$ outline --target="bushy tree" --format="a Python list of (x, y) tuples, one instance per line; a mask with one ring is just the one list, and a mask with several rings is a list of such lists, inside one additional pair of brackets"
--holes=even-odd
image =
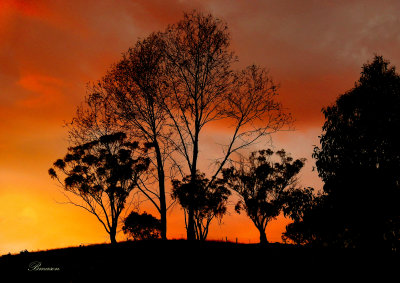
[(305, 163), (305, 159), (294, 159), (286, 154), (284, 150), (277, 151), (275, 154), (279, 160), (274, 162), (273, 158), (274, 152), (270, 149), (252, 152), (247, 160), (240, 161), (236, 167), (231, 167), (223, 170), (223, 175), (228, 187), (235, 191), (239, 195), (240, 199), (235, 208), (238, 213), (243, 210), (245, 211), (260, 233), (260, 243), (268, 243), (267, 237), (265, 231), (268, 223), (282, 212), (285, 203), (286, 191), (296, 184), (296, 177)]
[[(149, 160), (143, 153), (138, 142), (128, 142), (125, 133), (120, 132), (102, 136), (98, 139), (79, 145), (69, 148), (65, 157), (54, 162), (53, 167), (49, 169), (49, 173), (52, 178), (57, 180), (65, 192), (69, 202), (88, 211), (96, 217), (110, 236), (111, 243), (116, 243), (116, 235), (121, 213), (124, 209), (127, 198), (137, 185), (137, 181), (140, 175), (147, 170), (149, 164)], [(74, 198), (69, 198), (70, 194)]]
[(176, 199), (183, 208), (185, 213), (185, 222), (187, 227), (188, 210), (190, 206), (194, 209), (195, 228), (196, 240), (206, 240), (208, 234), (210, 222), (215, 218), (217, 218), (221, 220), (227, 209), (227, 202), (230, 192), (224, 185), (223, 180), (219, 179), (215, 180), (211, 185), (210, 180), (205, 177), (205, 174), (197, 172), (195, 181), (191, 180), (191, 175), (187, 176), (181, 180), (172, 180), (173, 187), (172, 196)]
[(400, 195), (400, 138), (398, 131), (400, 127), (400, 77), (393, 66), (381, 56), (375, 56), (372, 62), (365, 64), (362, 69), (361, 76), (354, 88), (339, 96), (333, 105), (322, 110), (326, 118), (323, 128), (323, 132), (320, 138), (321, 146), (314, 149), (314, 155), (319, 175), (324, 182), (324, 192), (328, 195), (324, 200), (320, 215), (324, 214), (329, 225), (325, 231), (319, 231), (327, 244), (343, 246), (368, 247), (395, 247), (399, 239), (400, 209), (399, 203)]
[(324, 195), (320, 193), (315, 194), (313, 188), (307, 187), (309, 188), (294, 188), (287, 191), (284, 197), (285, 198), (283, 212), (285, 216), (293, 220), (293, 222), (288, 224), (285, 231), (282, 235), (282, 240), (285, 242), (292, 242), (298, 245), (302, 245), (315, 244), (319, 238), (313, 231), (313, 225), (318, 225), (318, 227), (324, 226), (324, 219), (321, 219), (321, 215), (319, 212)]
[(122, 228), (125, 234), (127, 234), (135, 240), (150, 240), (159, 239), (161, 236), (161, 221), (150, 214), (144, 213), (140, 214), (134, 211), (132, 211), (124, 221), (124, 225)]

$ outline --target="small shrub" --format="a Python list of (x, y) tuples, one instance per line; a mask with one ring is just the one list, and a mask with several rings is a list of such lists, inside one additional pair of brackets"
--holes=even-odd
[(124, 221), (123, 232), (133, 238), (133, 240), (144, 240), (159, 239), (161, 232), (161, 221), (150, 214), (144, 213), (140, 214), (136, 212), (131, 212), (128, 216)]

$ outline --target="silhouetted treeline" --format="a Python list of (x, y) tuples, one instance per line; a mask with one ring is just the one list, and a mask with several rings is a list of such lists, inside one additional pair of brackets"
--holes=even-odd
[[(124, 54), (120, 60), (110, 68), (105, 76), (88, 87), (88, 93), (84, 102), (78, 109), (72, 123), (68, 124), (69, 140), (73, 146), (80, 146), (119, 132), (124, 132), (130, 142), (138, 141), (145, 146), (150, 163), (148, 168), (135, 181), (130, 191), (139, 192), (148, 199), (159, 213), (161, 224), (160, 228), (162, 240), (167, 238), (167, 210), (177, 200), (184, 209), (187, 233), (187, 240), (206, 239), (210, 220), (223, 217), (225, 210), (225, 202), (230, 190), (223, 191), (219, 181), (223, 168), (231, 163), (232, 156), (256, 142), (267, 141), (271, 134), (291, 125), (291, 117), (277, 100), (278, 88), (264, 68), (254, 65), (247, 67), (242, 70), (234, 70), (233, 65), (238, 59), (231, 49), (230, 36), (226, 23), (210, 14), (193, 11), (185, 14), (183, 19), (167, 27), (164, 31), (156, 32), (139, 41)], [(207, 132), (207, 126), (216, 121), (223, 121), (228, 125), (225, 144), (218, 144), (220, 154), (205, 168), (200, 168), (201, 136)], [(82, 191), (78, 196), (86, 203), (92, 200)], [(166, 191), (170, 180), (174, 180), (174, 193)], [(124, 183), (124, 179), (114, 180), (117, 187)], [(102, 223), (107, 216), (103, 215), (98, 218)], [(198, 175), (207, 171), (209, 177)], [(69, 187), (63, 186), (68, 193)]]
[[(293, 220), (287, 227), (282, 239), (301, 245), (397, 249), (400, 230), (400, 186), (400, 77), (385, 59), (379, 56), (363, 66), (361, 76), (354, 88), (339, 97), (334, 104), (323, 109), (325, 120), (320, 139), (321, 146), (314, 149), (317, 170), (324, 183), (323, 192), (316, 194), (312, 188), (300, 188), (296, 176), (304, 165), (305, 159), (294, 160), (283, 150), (277, 151), (278, 161), (272, 159), (273, 151), (266, 149), (251, 153), (248, 158), (244, 157), (242, 150), (291, 125), (293, 120), (277, 100), (277, 86), (264, 68), (253, 65), (240, 70), (233, 70), (233, 63), (238, 60), (230, 46), (230, 34), (225, 22), (209, 14), (193, 11), (184, 15), (183, 19), (159, 32), (155, 32), (135, 44), (111, 67), (103, 78), (88, 87), (88, 94), (68, 127), (71, 146), (66, 156), (56, 161), (48, 172), (63, 186), (65, 193), (74, 195), (70, 202), (94, 214), (110, 235), (111, 242), (116, 243), (115, 235), (121, 222), (121, 214), (138, 194), (145, 197), (159, 213), (159, 219), (140, 213), (138, 206), (125, 221), (125, 232), (137, 239), (158, 238), (167, 239), (167, 210), (177, 202), (183, 208), (188, 240), (206, 240), (211, 220), (220, 219), (225, 215), (229, 196), (234, 192), (240, 199), (235, 211), (245, 211), (260, 233), (260, 242), (267, 243), (266, 230), (267, 224), (281, 213)], [(201, 137), (212, 122), (223, 120), (229, 126), (226, 144), (218, 144), (220, 155), (203, 169), (200, 163)], [(243, 157), (238, 161), (234, 154)]]

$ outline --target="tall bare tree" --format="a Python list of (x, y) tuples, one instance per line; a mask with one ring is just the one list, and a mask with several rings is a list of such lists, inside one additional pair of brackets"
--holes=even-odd
[[(207, 123), (221, 117), (222, 112), (219, 108), (223, 103), (224, 95), (228, 88), (231, 72), (230, 66), (234, 59), (233, 53), (228, 50), (229, 44), (229, 35), (226, 24), (210, 15), (206, 16), (197, 12), (184, 14), (184, 19), (169, 27), (163, 35), (164, 50), (166, 61), (166, 82), (169, 92), (167, 99), (163, 102), (172, 122), (171, 124), (178, 137), (174, 144), (186, 161), (194, 187), (198, 166), (199, 140), (200, 132)], [(187, 239), (195, 239), (194, 204), (188, 206), (188, 216)]]
[(114, 114), (121, 123), (126, 131), (130, 133), (135, 137), (146, 142), (153, 155), (151, 159), (156, 172), (153, 176), (155, 182), (158, 186), (151, 188), (149, 182), (141, 182), (139, 188), (153, 204), (160, 214), (161, 220), (161, 235), (162, 239), (167, 239), (167, 214), (166, 187), (165, 183), (166, 177), (165, 169), (167, 160), (172, 148), (168, 142), (169, 133), (166, 127), (167, 114), (159, 102), (163, 100), (165, 96), (164, 76), (162, 63), (164, 55), (159, 34), (155, 33), (142, 40), (138, 41), (135, 46), (124, 53), (123, 57), (108, 73), (103, 79), (101, 83), (107, 91), (106, 99), (113, 102), (114, 108)]
[[(240, 72), (234, 72), (231, 67), (236, 58), (230, 48), (230, 37), (227, 26), (224, 22), (212, 16), (195, 11), (184, 15), (184, 19), (169, 27), (163, 34), (165, 61), (165, 84), (167, 88), (168, 94), (162, 102), (171, 121), (170, 125), (177, 137), (173, 142), (179, 153), (183, 156), (194, 186), (188, 186), (188, 190), (195, 187), (196, 173), (198, 169), (200, 135), (204, 130), (205, 126), (211, 122), (222, 119), (227, 119), (233, 130), (229, 144), (225, 148), (224, 152), (209, 184), (210, 186), (233, 153), (253, 143), (262, 137), (280, 129), (290, 121), (290, 116), (284, 113), (280, 104), (273, 100), (277, 94), (275, 86), (265, 70), (255, 66), (251, 66)], [(188, 207), (187, 239), (195, 239), (194, 203)]]

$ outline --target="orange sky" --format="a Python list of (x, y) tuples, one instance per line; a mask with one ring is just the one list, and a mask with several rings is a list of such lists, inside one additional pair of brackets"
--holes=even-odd
[[(178, 1), (168, 0), (148, 1), (108, 0), (86, 1), (72, 0), (66, 1), (48, 0), (24, 1), (0, 0), (0, 254), (18, 252), (23, 249), (34, 250), (108, 241), (107, 235), (93, 216), (78, 208), (58, 203), (64, 198), (46, 172), (52, 162), (66, 153), (66, 132), (62, 125), (73, 117), (75, 109), (84, 96), (86, 83), (100, 78), (105, 72), (137, 39), (178, 20), (184, 11), (196, 8), (211, 12), (227, 21), (232, 37), (232, 47), (239, 57), (241, 67), (255, 63), (268, 68), (274, 78), (280, 85), (281, 100), (296, 118), (297, 131), (273, 136), (275, 148), (285, 147), (295, 157), (306, 157), (309, 161), (302, 173), (302, 185), (321, 188), (321, 183), (312, 168), (311, 154), (313, 145), (317, 144), (323, 119), (320, 111), (322, 107), (334, 102), (336, 96), (351, 88), (359, 77), (360, 67), (376, 53), (383, 55), (395, 65), (400, 66), (400, 1), (394, 1), (239, 1)], [(236, 238), (243, 242), (255, 242), (259, 237), (250, 220), (230, 209), (221, 226), (212, 225), (209, 239)], [(168, 237), (173, 238), (185, 237), (185, 230), (182, 215), (178, 206), (169, 213)], [(268, 225), (267, 235), (271, 241), (279, 241), (286, 222), (283, 218)], [(219, 139), (217, 131), (210, 131), (202, 137), (204, 142), (203, 151), (213, 155), (213, 150), (206, 147)]]

